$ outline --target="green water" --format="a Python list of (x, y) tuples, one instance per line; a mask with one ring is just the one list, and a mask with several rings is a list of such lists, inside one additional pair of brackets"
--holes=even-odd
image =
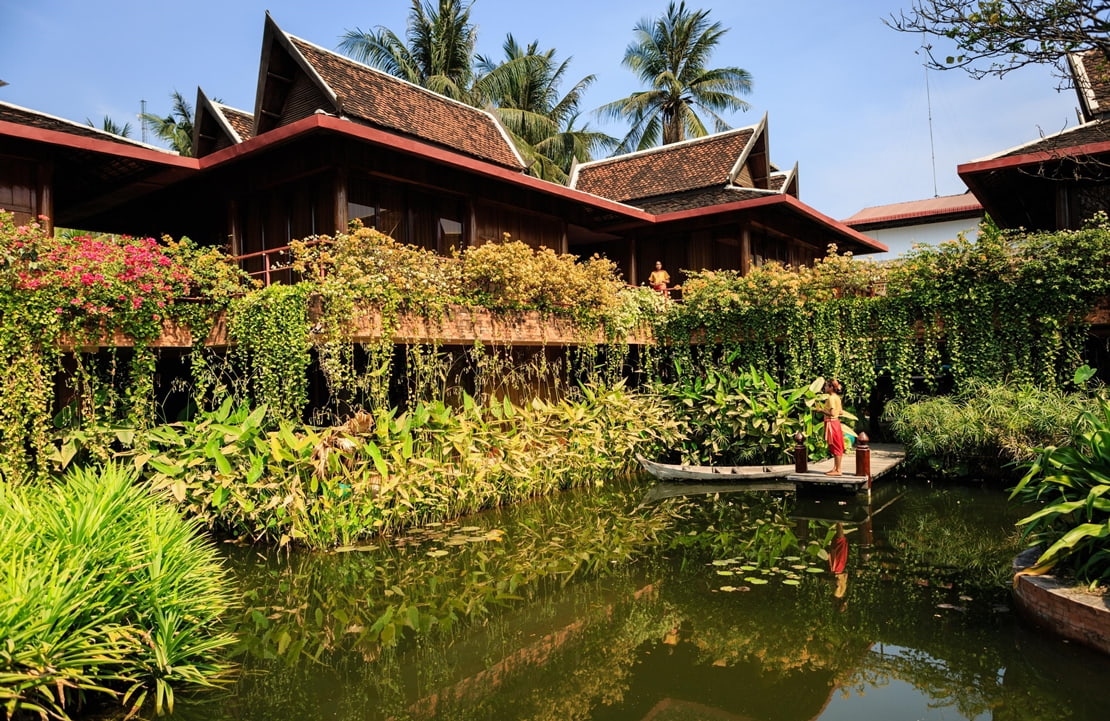
[[(263, 554), (232, 548), (228, 556), (242, 587), (246, 606), (236, 621), (239, 669), (225, 694), (179, 701), (178, 719), (452, 719), (664, 721), (745, 719), (890, 721), (921, 719), (1106, 719), (1105, 684), (1110, 681), (1110, 659), (1041, 634), (1013, 616), (1006, 579), (1010, 559), (1019, 547), (1012, 525), (1017, 515), (1000, 493), (970, 489), (880, 488), (871, 504), (795, 497), (792, 493), (732, 493), (642, 502), (648, 485), (618, 485), (530, 503), (405, 536), (371, 548), (328, 554)], [(823, 553), (837, 522), (843, 521), (850, 545), (846, 576), (830, 575)]]

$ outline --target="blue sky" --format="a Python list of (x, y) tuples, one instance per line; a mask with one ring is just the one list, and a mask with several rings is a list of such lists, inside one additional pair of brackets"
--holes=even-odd
[[(714, 66), (741, 66), (753, 75), (752, 108), (729, 119), (735, 127), (754, 124), (767, 112), (772, 161), (786, 169), (799, 162), (801, 199), (821, 212), (840, 220), (865, 207), (934, 196), (934, 179), (923, 55), (916, 54), (923, 37), (891, 31), (881, 21), (910, 0), (831, 2), (827, 0), (690, 2), (690, 7), (711, 9), (711, 17), (730, 29), (711, 61)], [(10, 84), (0, 89), (0, 100), (81, 122), (109, 115), (118, 122), (131, 121), (136, 138), (141, 99), (152, 113), (166, 114), (174, 88), (193, 101), (198, 86), (231, 106), (253, 110), (265, 10), (287, 32), (333, 50), (346, 29), (385, 26), (403, 34), (409, 0), (191, 0), (173, 7), (131, 0), (0, 0), (0, 78)], [(1076, 125), (1074, 91), (1057, 92), (1058, 81), (1047, 68), (1028, 68), (997, 79), (972, 80), (961, 71), (929, 72), (937, 194), (964, 192), (955, 166)], [(599, 77), (582, 104), (587, 111), (639, 89), (635, 76), (620, 63), (638, 19), (660, 15), (667, 0), (474, 0), (471, 17), (478, 26), (478, 51), (498, 57), (508, 31), (522, 44), (538, 39), (542, 48), (556, 47), (559, 58), (573, 57), (568, 75), (575, 80), (592, 73)], [(591, 118), (591, 125), (618, 136), (624, 132), (620, 126)], [(943, 56), (945, 41), (928, 38)]]

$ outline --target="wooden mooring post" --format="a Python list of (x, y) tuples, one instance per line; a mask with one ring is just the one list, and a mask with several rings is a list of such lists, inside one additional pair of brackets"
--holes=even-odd
[(808, 455), (805, 441), (807, 437), (801, 431), (797, 431), (794, 437), (796, 444), (794, 451), (795, 469), (795, 473), (800, 474), (805, 474), (808, 470)]
[(866, 478), (866, 485), (868, 494), (870, 495), (872, 486), (871, 459), (870, 455), (871, 451), (869, 444), (869, 438), (866, 432), (862, 432), (857, 436), (855, 462), (856, 464), (855, 475)]

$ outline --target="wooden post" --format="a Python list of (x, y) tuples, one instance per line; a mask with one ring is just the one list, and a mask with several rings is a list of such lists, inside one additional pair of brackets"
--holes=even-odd
[(856, 475), (866, 478), (868, 492), (870, 493), (872, 481), (871, 472), (869, 438), (865, 432), (861, 432), (857, 437), (856, 452)]
[(805, 474), (808, 470), (808, 455), (805, 441), (807, 437), (799, 430), (794, 436), (796, 444), (794, 452), (795, 466), (795, 472), (798, 474)]

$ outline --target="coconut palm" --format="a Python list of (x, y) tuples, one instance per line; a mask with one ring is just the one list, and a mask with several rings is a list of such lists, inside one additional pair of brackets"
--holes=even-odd
[(578, 107), (584, 92), (597, 78), (593, 75), (584, 76), (561, 98), (559, 87), (569, 67), (570, 59), (560, 62), (556, 60), (554, 48), (541, 52), (536, 41), (523, 48), (510, 33), (503, 44), (504, 60), (498, 61), (482, 56), (476, 58), (477, 77), (471, 93), (471, 101), (478, 106), (490, 106), (510, 135), (527, 163), (531, 174), (554, 182), (565, 183), (572, 163), (589, 160), (596, 151), (615, 147), (616, 140), (605, 134), (588, 130), (587, 126), (575, 127), (579, 114)]
[(193, 108), (176, 89), (171, 95), (173, 106), (170, 114), (164, 118), (147, 112), (140, 115), (141, 120), (152, 132), (155, 136), (168, 144), (170, 148), (176, 151), (183, 156), (191, 157), (193, 153), (192, 141), (193, 137)]
[[(122, 126), (117, 123), (109, 116), (105, 115), (103, 119), (102, 125), (97, 129), (129, 139), (132, 128), (130, 123), (124, 123)], [(98, 128), (91, 119), (86, 118), (87, 125), (91, 127)]]
[(476, 39), (476, 28), (470, 21), (470, 5), (458, 0), (438, 0), (438, 5), (412, 0), (405, 41), (387, 28), (379, 26), (375, 31), (349, 30), (341, 37), (340, 49), (352, 57), (390, 74), (455, 99), (466, 99), (473, 76), (472, 60)]
[(750, 106), (737, 95), (751, 93), (750, 73), (738, 67), (707, 69), (710, 54), (727, 31), (718, 22), (709, 22), (709, 11), (688, 9), (684, 2), (671, 2), (661, 18), (641, 20), (634, 29), (635, 41), (626, 48), (623, 64), (634, 71), (649, 88), (608, 104), (597, 110), (602, 116), (631, 121), (631, 129), (618, 148), (618, 153), (647, 148), (659, 143), (668, 144), (709, 134), (697, 112), (703, 112), (712, 119), (715, 133), (730, 128), (721, 116), (721, 112), (746, 110)]

